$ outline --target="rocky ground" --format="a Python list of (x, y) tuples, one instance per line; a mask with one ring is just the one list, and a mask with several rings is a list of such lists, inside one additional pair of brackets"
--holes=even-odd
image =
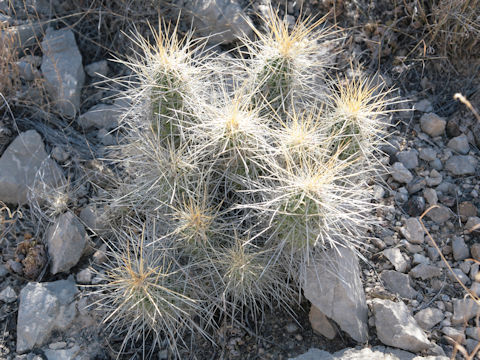
[[(457, 64), (416, 57), (408, 58), (402, 50), (406, 40), (389, 26), (403, 8), (383, 1), (363, 3), (340, 1), (286, 1), (287, 16), (293, 23), (299, 15), (301, 2), (305, 13), (322, 14), (335, 7), (328, 21), (353, 30), (345, 30), (338, 54), (340, 70), (348, 70), (350, 60), (363, 63), (367, 72), (379, 71), (386, 82), (397, 89), (395, 94), (404, 101), (392, 110), (389, 143), (378, 156), (389, 172), (375, 180), (373, 197), (381, 206), (377, 212), (378, 224), (359, 264), (347, 254), (340, 262), (351, 262), (346, 273), (327, 281), (335, 296), (305, 288), (305, 300), (296, 310), (296, 320), (283, 313), (267, 314), (256, 335), (251, 327), (223, 326), (215, 337), (217, 347), (199, 339), (195, 353), (184, 353), (184, 358), (205, 359), (427, 359), (468, 358), (456, 352), (455, 345), (461, 345), (474, 358), (480, 339), (480, 305), (471, 298), (480, 295), (480, 197), (480, 119), (452, 97), (455, 92), (462, 92), (476, 109), (480, 108), (478, 58)], [(92, 270), (105, 261), (98, 211), (89, 201), (108, 169), (101, 162), (106, 147), (117, 143), (118, 118), (125, 104), (109, 99), (120, 90), (117, 84), (104, 82), (105, 77), (128, 76), (128, 70), (112, 61), (112, 46), (129, 46), (122, 34), (105, 35), (105, 27), (118, 25), (111, 16), (99, 21), (98, 12), (82, 13), (71, 2), (31, 0), (25, 2), (0, 1), (0, 20), (4, 42), (9, 31), (16, 34), (13, 46), (21, 47), (15, 75), (16, 91), (0, 105), (0, 227), (1, 264), (0, 269), (0, 359), (105, 359), (115, 357), (119, 338), (107, 337), (86, 293), (102, 280)], [(246, 2), (204, 1), (215, 5), (203, 7), (201, 21), (196, 23), (199, 33), (222, 32), (211, 41), (224, 41), (217, 51), (230, 50), (232, 41), (247, 29), (244, 21), (228, 21), (238, 15), (248, 16), (257, 24), (267, 1)], [(186, 1), (177, 3), (189, 13), (199, 15), (200, 7)], [(168, 351), (161, 350), (156, 353), (157, 359), (168, 359)], [(131, 352), (122, 356), (138, 358), (143, 354)], [(167, 10), (171, 17), (179, 8), (175, 7)]]

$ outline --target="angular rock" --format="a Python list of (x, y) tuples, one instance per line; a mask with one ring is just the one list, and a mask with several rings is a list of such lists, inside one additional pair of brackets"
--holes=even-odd
[(313, 330), (317, 333), (331, 340), (336, 337), (336, 331), (328, 319), (316, 306), (312, 305), (309, 314), (309, 320)]
[(414, 352), (419, 352), (428, 349), (431, 345), (426, 335), (418, 325), (415, 320), (410, 314), (406, 305), (402, 302), (397, 303), (389, 300), (374, 299), (372, 303), (376, 329), (378, 338), (383, 344)]
[(424, 264), (420, 264), (416, 266), (408, 273), (413, 277), (416, 278), (420, 278), (423, 280), (431, 279), (431, 278), (440, 276), (442, 274), (442, 270), (438, 267), (432, 265)]
[(467, 322), (478, 314), (480, 314), (480, 305), (472, 299), (468, 298), (466, 299), (453, 299), (453, 305), (454, 309), (452, 318), (451, 319), (451, 323), (454, 325), (465, 324), (463, 323)]
[(68, 349), (46, 349), (45, 348), (44, 353), (48, 360), (70, 360), (77, 359), (77, 355), (78, 357), (82, 353), (81, 349), (78, 345), (74, 345), (74, 346)]
[(418, 312), (414, 317), (417, 322), (419, 326), (425, 330), (429, 330), (439, 323), (445, 318), (444, 312), (436, 308), (427, 308)]
[(393, 270), (384, 270), (381, 274), (381, 279), (384, 283), (385, 287), (390, 291), (399, 295), (404, 298), (413, 299), (417, 296), (417, 291), (412, 288), (410, 282), (410, 277), (406, 274), (401, 273)]
[(453, 340), (453, 342), (461, 344), (465, 344), (466, 342), (466, 338), (464, 333), (463, 330), (451, 327), (443, 327), (441, 332), (449, 338)]
[(72, 212), (68, 211), (58, 217), (54, 224), (51, 225), (47, 233), (47, 238), (48, 250), (51, 260), (51, 266), (50, 270), (52, 274), (56, 274), (60, 272), (66, 272), (76, 265), (81, 257), (87, 243), (86, 233), (84, 227)]
[(391, 174), (394, 180), (400, 183), (408, 183), (413, 180), (413, 176), (411, 172), (400, 162), (397, 162), (392, 165)]
[(88, 229), (95, 233), (101, 233), (107, 230), (108, 227), (102, 216), (103, 212), (98, 208), (91, 204), (90, 204), (81, 210), (79, 217), (82, 222), (83, 222)]
[(424, 230), (420, 222), (417, 218), (409, 218), (405, 221), (405, 225), (402, 229), (402, 233), (404, 236), (410, 243), (415, 244), (422, 244), (424, 241), (424, 234), (425, 236)]
[(440, 136), (444, 133), (446, 125), (446, 120), (440, 117), (434, 113), (427, 113), (421, 116), (420, 122), (421, 129), (426, 133), (432, 137)]
[(236, 0), (198, 0), (196, 1), (183, 1), (183, 7), (185, 7), (187, 13), (193, 15), (193, 24), (197, 33), (201, 36), (210, 36), (209, 39), (215, 43), (230, 43), (237, 40), (242, 37), (247, 36), (252, 33), (251, 21)]
[(406, 150), (398, 152), (397, 155), (397, 159), (408, 169), (412, 169), (416, 168), (419, 164), (418, 158), (418, 154), (417, 150), (411, 149), (410, 150)]
[(73, 32), (69, 29), (54, 30), (49, 27), (41, 44), (43, 55), (41, 69), (46, 82), (46, 88), (53, 100), (56, 108), (62, 114), (69, 117), (73, 117), (78, 113), (80, 102), (81, 90), (84, 84), (85, 76), (82, 64), (82, 58), (77, 46)]
[(428, 161), (432, 161), (436, 159), (437, 157), (437, 152), (435, 149), (431, 148), (421, 148), (419, 151), (419, 157), (423, 160)]
[(453, 214), (451, 210), (443, 205), (437, 205), (437, 207), (431, 209), (426, 215), (429, 218), (433, 221), (438, 224), (443, 224), (453, 216)]
[(390, 248), (383, 250), (383, 254), (392, 264), (395, 268), (396, 271), (403, 273), (407, 270), (408, 264), (408, 263), (404, 256), (401, 252), (399, 248)]
[(64, 331), (68, 329), (76, 315), (76, 311), (75, 297), (77, 290), (73, 279), (69, 278), (68, 280), (63, 280), (47, 283), (29, 283), (21, 290), (20, 297), (17, 324), (17, 340), (16, 349), (18, 353), (24, 353), (46, 343), (54, 331)]
[(480, 327), (469, 327), (467, 328), (466, 328), (465, 332), (467, 336), (475, 340), (480, 341)]
[(448, 142), (447, 146), (455, 151), (460, 154), (464, 155), (468, 154), (470, 148), (467, 136), (464, 134), (461, 135), (453, 138)]
[(438, 197), (437, 193), (434, 189), (430, 188), (428, 188), (423, 191), (423, 195), (429, 205), (436, 205), (438, 202)]
[(470, 254), (468, 246), (465, 242), (463, 238), (464, 237), (457, 236), (453, 239), (452, 244), (452, 249), (454, 258), (456, 261), (460, 261), (465, 259), (469, 257)]
[(325, 351), (314, 348), (312, 348), (306, 353), (294, 358), (290, 358), (289, 360), (451, 360), (445, 356), (416, 356), (415, 354), (402, 350), (381, 346), (376, 346), (372, 348), (365, 348), (361, 349), (349, 348), (341, 350), (332, 354)]
[(472, 245), (470, 249), (472, 256), (475, 260), (480, 261), (480, 243), (476, 243)]
[(122, 109), (118, 105), (98, 104), (89, 109), (86, 113), (82, 114), (77, 120), (77, 124), (85, 130), (88, 130), (94, 127), (99, 129), (103, 128), (109, 130), (116, 128), (118, 125), (120, 116), (122, 113)]
[(6, 303), (12, 303), (16, 301), (17, 299), (17, 295), (14, 289), (10, 286), (9, 286), (0, 292), (0, 301), (2, 301)]
[(348, 334), (357, 342), (366, 342), (368, 338), (367, 315), (368, 311), (364, 292), (360, 277), (360, 269), (357, 258), (354, 252), (348, 249), (339, 247), (338, 250), (331, 249), (320, 255), (315, 264), (308, 267), (306, 271), (306, 278), (303, 280), (305, 297), (324, 314), (329, 318), (333, 320)]
[(6, 203), (22, 205), (27, 203), (29, 191), (33, 186), (37, 172), (42, 167), (42, 182), (47, 185), (54, 187), (59, 185), (59, 180), (64, 179), (62, 171), (54, 161), (50, 159), (45, 151), (43, 142), (39, 134), (34, 130), (29, 130), (20, 134), (9, 146), (0, 158), (0, 200)]
[(90, 64), (86, 66), (85, 67), (85, 71), (88, 75), (92, 77), (101, 76), (105, 77), (108, 73), (109, 68), (106, 60), (102, 60)]
[(433, 107), (431, 103), (428, 99), (423, 99), (418, 102), (414, 104), (413, 109), (417, 111), (424, 112), (429, 112), (433, 111)]
[(465, 175), (474, 175), (478, 164), (478, 161), (473, 156), (467, 155), (456, 155), (452, 156), (447, 160), (445, 168), (454, 175), (458, 176)]
[[(465, 224), (465, 230), (469, 232), (473, 232), (477, 234), (480, 233), (480, 218), (476, 216), (474, 216), (469, 218)], [(479, 259), (476, 260), (480, 260), (480, 257)]]
[(465, 285), (469, 285), (470, 284), (470, 280), (469, 278), (461, 269), (457, 268), (453, 268), (451, 272), (450, 270), (447, 274), (451, 282), (461, 281), (460, 282)]

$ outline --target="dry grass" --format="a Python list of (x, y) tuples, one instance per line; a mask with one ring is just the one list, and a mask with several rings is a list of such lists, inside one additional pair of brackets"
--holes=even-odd
[(463, 58), (476, 58), (480, 53), (478, 49), (480, 42), (480, 0), (418, 0), (415, 7), (416, 11), (409, 14), (418, 20), (422, 27), (424, 32), (424, 36), (421, 44), (427, 52), (431, 49), (435, 51), (437, 55), (445, 56), (452, 60), (459, 56)]
[(10, 97), (15, 96), (20, 84), (18, 69), (16, 65), (18, 58), (17, 50), (15, 46), (15, 35), (8, 26), (0, 22), (0, 93), (8, 103)]

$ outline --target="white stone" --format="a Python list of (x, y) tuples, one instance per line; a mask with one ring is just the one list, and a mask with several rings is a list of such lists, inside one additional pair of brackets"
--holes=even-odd
[(84, 84), (85, 76), (82, 64), (82, 58), (77, 46), (73, 32), (69, 29), (54, 30), (49, 27), (41, 44), (43, 55), (43, 59), (41, 69), (44, 77), (47, 90), (54, 100), (54, 104), (58, 111), (64, 115), (70, 117), (74, 117), (78, 112), (80, 105), (81, 90)]
[(404, 256), (401, 252), (399, 248), (390, 248), (383, 250), (383, 254), (392, 264), (395, 268), (396, 271), (403, 273), (405, 272), (408, 266), (408, 263)]
[(388, 300), (373, 299), (372, 303), (376, 329), (378, 338), (383, 344), (414, 352), (419, 352), (428, 349), (431, 345), (425, 333), (418, 325), (413, 317), (411, 316), (407, 307), (403, 302), (395, 302)]
[(420, 222), (417, 218), (409, 218), (405, 221), (405, 225), (402, 229), (402, 233), (404, 236), (410, 243), (415, 244), (422, 244), (424, 241), (424, 237), (425, 233), (423, 228)]
[(449, 158), (446, 163), (445, 168), (454, 175), (458, 176), (465, 175), (474, 175), (477, 168), (478, 162), (476, 158), (472, 156), (468, 155), (456, 155)]
[(42, 346), (50, 337), (54, 331), (65, 331), (68, 329), (76, 315), (76, 311), (75, 296), (77, 292), (76, 286), (72, 279), (67, 280), (61, 280), (49, 283), (37, 283), (31, 282), (26, 285), (20, 293), (20, 297), (17, 324), (17, 339), (16, 348), (18, 353), (24, 353), (36, 347)]
[(56, 274), (60, 272), (65, 272), (69, 270), (77, 264), (82, 255), (87, 243), (86, 233), (84, 227), (72, 212), (68, 211), (60, 216), (48, 229), (47, 236), (48, 251), (51, 259), (51, 265), (50, 270), (52, 274)]
[(49, 158), (44, 148), (43, 142), (39, 134), (34, 130), (29, 130), (20, 134), (9, 146), (0, 158), (0, 200), (6, 203), (22, 205), (27, 203), (29, 190), (33, 187), (38, 170), (42, 167), (42, 182), (53, 187), (57, 186), (64, 178), (63, 174), (58, 166), (53, 160)]
[(331, 249), (320, 255), (315, 264), (310, 265), (306, 271), (306, 277), (303, 282), (304, 286), (304, 296), (323, 313), (338, 324), (342, 330), (349, 334), (355, 341), (364, 343), (368, 340), (367, 314), (368, 311), (364, 292), (360, 277), (360, 270), (357, 257), (353, 251), (340, 247), (337, 249)]
[(397, 162), (392, 165), (391, 170), (391, 174), (394, 180), (400, 183), (408, 183), (413, 180), (413, 176), (411, 172), (400, 162)]
[(429, 330), (442, 321), (445, 317), (444, 312), (438, 309), (434, 308), (427, 308), (418, 312), (414, 317), (420, 327), (421, 327), (425, 330)]
[(9, 286), (0, 292), (0, 301), (2, 301), (6, 303), (12, 303), (16, 301), (17, 299), (17, 295), (14, 289), (10, 286)]

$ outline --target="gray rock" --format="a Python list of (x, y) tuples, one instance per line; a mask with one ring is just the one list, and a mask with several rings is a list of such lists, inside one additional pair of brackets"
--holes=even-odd
[(103, 218), (103, 212), (98, 208), (91, 204), (90, 204), (80, 211), (80, 219), (85, 225), (88, 229), (95, 233), (99, 234), (106, 231), (109, 228)]
[(76, 315), (76, 311), (75, 297), (77, 290), (73, 279), (69, 278), (68, 280), (61, 280), (49, 283), (29, 283), (21, 290), (20, 297), (17, 324), (17, 340), (16, 349), (18, 353), (23, 353), (45, 344), (52, 334), (53, 331), (64, 331), (68, 329)]
[(89, 76), (94, 77), (98, 76), (105, 77), (108, 73), (109, 68), (106, 60), (102, 60), (90, 64), (86, 66), (85, 67), (85, 71)]
[(424, 234), (425, 236), (424, 230), (420, 222), (417, 218), (409, 218), (405, 221), (405, 225), (402, 229), (402, 233), (404, 236), (410, 243), (415, 244), (422, 244), (424, 241)]
[(430, 261), (429, 258), (428, 258), (422, 254), (418, 253), (415, 253), (413, 257), (413, 262), (412, 260), (413, 265), (423, 264), (427, 264), (431, 262)]
[(472, 299), (469, 298), (465, 299), (453, 299), (453, 315), (451, 319), (452, 324), (455, 325), (463, 324), (467, 322), (478, 314), (480, 314), (480, 305)]
[[(471, 231), (475, 231), (476, 234), (480, 233), (480, 218), (475, 216), (468, 218), (466, 223), (465, 224), (465, 229), (470, 232)], [(480, 247), (477, 253), (476, 249), (472, 251), (472, 255), (475, 259), (480, 261)], [(479, 256), (475, 257), (475, 255), (476, 254)]]
[(337, 332), (326, 316), (314, 305), (311, 305), (309, 315), (309, 319), (312, 329), (317, 333), (331, 340), (331, 339), (335, 338)]
[(419, 157), (423, 160), (428, 161), (432, 161), (436, 159), (437, 157), (437, 152), (435, 149), (431, 148), (421, 148), (419, 151)]
[[(475, 260), (480, 261), (480, 243), (474, 243), (476, 244), (472, 244), (471, 248), (470, 248), (472, 256)], [(469, 224), (467, 223), (465, 229), (470, 230), (468, 229), (474, 228), (472, 227), (476, 225)], [(480, 224), (480, 218), (476, 218), (479, 220), (476, 224)], [(467, 227), (467, 224), (469, 225)], [(469, 220), (471, 219), (470, 217)], [(472, 218), (474, 218), (473, 216)]]
[(458, 236), (453, 239), (452, 244), (452, 249), (454, 258), (456, 261), (460, 261), (465, 259), (469, 257), (470, 254), (468, 246), (465, 242), (463, 238), (463, 237)]
[(446, 120), (440, 117), (434, 113), (427, 113), (422, 116), (420, 120), (420, 124), (422, 131), (433, 137), (439, 136), (443, 134), (445, 130), (446, 124)]
[(42, 182), (47, 185), (54, 187), (58, 186), (59, 181), (64, 179), (63, 174), (57, 164), (51, 159), (50, 159), (45, 151), (43, 142), (39, 134), (34, 130), (30, 130), (20, 134), (9, 146), (5, 151), (0, 159), (0, 200), (7, 203), (22, 205), (28, 202), (28, 192), (33, 186), (37, 172), (42, 167)]
[(374, 299), (372, 303), (376, 329), (378, 338), (383, 344), (409, 351), (418, 352), (428, 349), (431, 345), (426, 335), (418, 325), (413, 317), (411, 316), (407, 307), (403, 302), (395, 302), (387, 300)]
[(408, 264), (408, 263), (404, 256), (398, 248), (389, 248), (382, 251), (383, 255), (390, 261), (397, 271), (403, 273), (407, 270)]
[(78, 112), (80, 104), (80, 100), (81, 90), (84, 83), (85, 77), (84, 71), (82, 65), (82, 58), (77, 46), (73, 32), (69, 29), (53, 30), (52, 28), (48, 28), (41, 45), (43, 53), (43, 59), (41, 69), (46, 82), (46, 88), (52, 98), (57, 109), (62, 114), (69, 117), (74, 117)]
[(16, 301), (17, 299), (17, 295), (14, 289), (10, 286), (9, 286), (0, 292), (0, 301), (2, 301), (6, 303), (12, 303)]
[(410, 277), (406, 274), (401, 273), (393, 270), (386, 270), (381, 273), (381, 279), (384, 283), (385, 287), (390, 291), (399, 295), (404, 298), (413, 299), (417, 296), (417, 291), (412, 288), (410, 282)]
[(465, 155), (469, 153), (470, 148), (467, 136), (464, 134), (461, 135), (453, 138), (448, 142), (447, 146), (455, 151), (460, 154)]
[(400, 183), (408, 183), (413, 180), (413, 176), (411, 172), (400, 162), (397, 162), (392, 165), (391, 170), (391, 174), (394, 180)]
[(437, 205), (437, 207), (431, 209), (426, 215), (429, 218), (433, 221), (438, 224), (443, 224), (453, 216), (453, 214), (451, 210), (443, 205)]
[(100, 139), (102, 144), (106, 146), (116, 145), (116, 140), (115, 138), (108, 130), (104, 129), (100, 129), (97, 133), (97, 138)]
[(81, 354), (81, 351), (80, 346), (76, 345), (68, 349), (46, 349), (45, 348), (44, 353), (48, 360), (71, 360), (76, 359), (77, 356)]
[(288, 359), (291, 360), (449, 360), (449, 358), (445, 356), (416, 356), (415, 354), (402, 350), (381, 346), (376, 346), (372, 348), (365, 348), (361, 349), (349, 348), (341, 350), (332, 354), (325, 351), (312, 348), (306, 353), (297, 357)]
[(52, 158), (61, 163), (63, 163), (67, 161), (70, 156), (70, 155), (63, 147), (59, 146), (55, 146), (52, 150), (51, 154)]
[(30, 63), (23, 61), (17, 61), (16, 64), (20, 77), (27, 81), (33, 81), (36, 77), (40, 77), (38, 70), (34, 68), (34, 66)]
[(430, 101), (426, 99), (423, 99), (418, 102), (414, 104), (413, 109), (417, 111), (424, 112), (429, 112), (433, 111), (433, 107)]
[(84, 269), (83, 269), (77, 273), (76, 277), (77, 283), (82, 284), (90, 284), (93, 276), (92, 271), (88, 268)]
[(473, 156), (467, 155), (456, 155), (452, 156), (447, 160), (445, 168), (454, 175), (458, 176), (465, 175), (474, 175), (478, 164), (478, 162)]
[(81, 257), (87, 243), (86, 233), (84, 227), (72, 212), (68, 211), (58, 217), (54, 224), (51, 225), (47, 233), (47, 238), (48, 250), (51, 260), (51, 266), (50, 270), (52, 274), (56, 274), (60, 272), (66, 272), (76, 265)]
[(445, 335), (454, 341), (460, 344), (465, 344), (466, 342), (466, 338), (464, 333), (463, 330), (451, 327), (443, 327), (441, 331)]
[(469, 278), (461, 269), (457, 268), (453, 268), (451, 272), (450, 271), (447, 273), (450, 280), (450, 281), (455, 282), (457, 281), (457, 278), (462, 284), (466, 285), (468, 285), (470, 284), (470, 280)]
[(427, 308), (418, 312), (414, 317), (417, 322), (419, 326), (425, 330), (429, 330), (442, 321), (445, 317), (444, 312), (436, 308)]
[(119, 119), (122, 113), (122, 108), (115, 104), (114, 105), (102, 104), (98, 104), (89, 109), (86, 113), (82, 114), (77, 120), (77, 122), (84, 130), (88, 130), (95, 127), (95, 128), (102, 129), (103, 128), (109, 130), (113, 129), (117, 127), (119, 122)]
[(192, 14), (194, 26), (197, 34), (204, 36), (210, 36), (209, 39), (215, 43), (229, 43), (235, 41), (244, 36), (249, 36), (252, 32), (251, 21), (236, 0), (196, 0), (198, 1), (182, 0), (182, 5), (188, 14)]
[(325, 351), (314, 348), (311, 348), (305, 353), (294, 358), (289, 358), (289, 360), (335, 360), (331, 354)]
[(423, 190), (423, 195), (425, 199), (430, 206), (432, 205), (436, 205), (438, 201), (438, 195), (436, 191), (434, 189), (430, 188), (427, 188)]
[(409, 150), (401, 151), (397, 153), (397, 157), (400, 162), (408, 169), (412, 169), (416, 168), (419, 164), (418, 157), (418, 153), (415, 149), (411, 149)]
[(480, 327), (467, 327), (465, 331), (466, 335), (471, 338), (475, 340), (480, 341)]
[(338, 250), (331, 249), (320, 255), (315, 264), (310, 265), (306, 271), (306, 278), (303, 280), (305, 297), (324, 314), (335, 322), (357, 342), (366, 342), (368, 338), (367, 315), (368, 311), (364, 292), (360, 276), (360, 270), (356, 254), (352, 251), (348, 249), (339, 247)]
[(425, 280), (440, 276), (442, 274), (442, 270), (438, 267), (432, 265), (424, 264), (420, 264), (416, 266), (408, 273), (413, 277), (416, 278), (420, 278), (423, 280)]

